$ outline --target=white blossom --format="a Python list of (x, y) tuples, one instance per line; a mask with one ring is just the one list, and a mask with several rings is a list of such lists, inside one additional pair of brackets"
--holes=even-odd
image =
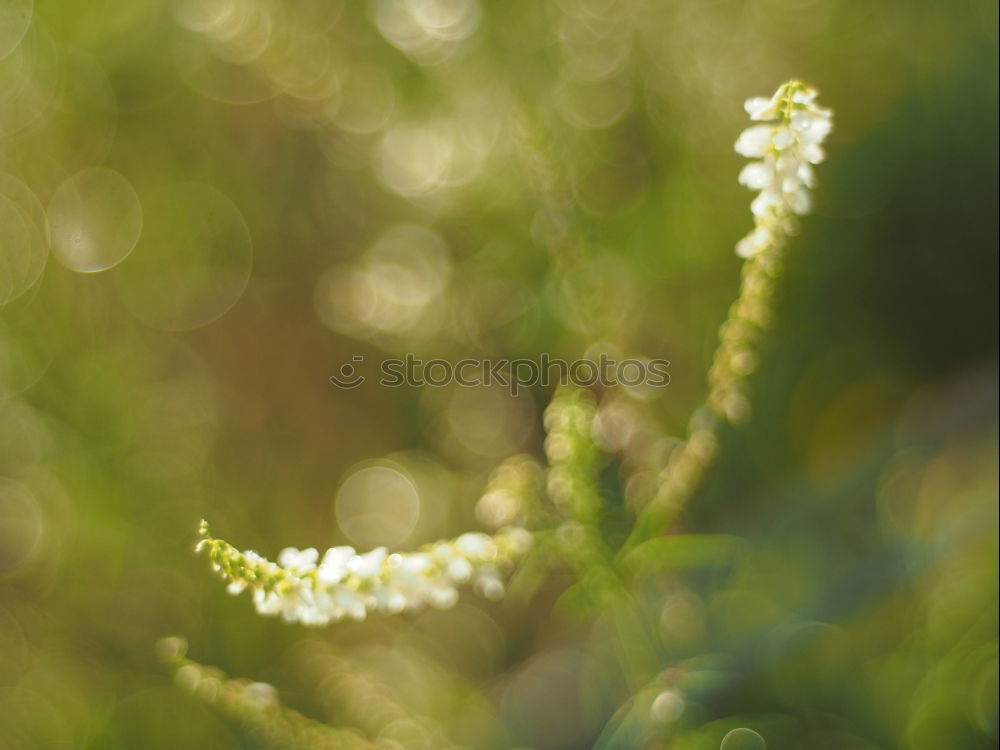
[(286, 621), (319, 626), (346, 619), (363, 620), (371, 610), (391, 614), (430, 606), (444, 609), (454, 606), (458, 599), (457, 585), (471, 583), (477, 592), (491, 600), (502, 598), (504, 592), (503, 573), (527, 552), (532, 542), (531, 534), (522, 528), (508, 528), (493, 536), (479, 533), (466, 533), (454, 540), (439, 542), (412, 553), (390, 553), (383, 546), (362, 554), (347, 546), (331, 547), (321, 557), (316, 549), (286, 548), (280, 552), (277, 565), (252, 551), (241, 552), (224, 541), (212, 538), (203, 523), (198, 550), (207, 549), (212, 565), (228, 582), (228, 591), (235, 595), (249, 588), (255, 608), (261, 615), (280, 616)]
[(348, 572), (348, 562), (356, 555), (355, 548), (348, 546), (339, 546), (328, 549), (317, 570), (317, 577), (322, 584), (336, 584), (343, 580)]
[(472, 565), (466, 558), (456, 557), (447, 564), (446, 571), (450, 579), (456, 583), (463, 583), (468, 581), (472, 575), (473, 571)]
[(314, 548), (310, 548), (302, 550), (292, 547), (283, 549), (279, 554), (278, 559), (278, 564), (282, 567), (293, 572), (302, 573), (310, 572), (315, 569), (318, 558), (318, 551)]
[(347, 562), (346, 566), (348, 570), (360, 579), (368, 579), (376, 577), (380, 573), (383, 563), (387, 556), (387, 549), (383, 547), (373, 549), (369, 552), (362, 555), (354, 555)]
[(832, 129), (832, 111), (815, 105), (816, 91), (796, 81), (783, 84), (771, 98), (758, 97), (747, 100), (745, 108), (752, 121), (767, 123), (752, 126), (741, 133), (734, 146), (737, 153), (760, 161), (752, 161), (743, 168), (738, 179), (741, 184), (759, 193), (751, 203), (751, 211), (755, 218), (755, 228), (736, 245), (736, 253), (742, 257), (750, 257), (775, 244), (789, 231), (791, 217), (807, 214), (813, 206), (809, 190), (816, 184), (812, 165), (820, 163), (826, 158), (821, 144)]

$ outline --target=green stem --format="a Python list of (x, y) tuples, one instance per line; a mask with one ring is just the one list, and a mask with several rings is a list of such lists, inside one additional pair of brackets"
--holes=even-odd
[(666, 532), (672, 527), (690, 499), (699, 488), (718, 451), (717, 427), (723, 422), (740, 423), (749, 417), (750, 403), (746, 393), (748, 376), (756, 369), (762, 335), (770, 323), (776, 282), (780, 273), (783, 238), (779, 239), (745, 262), (739, 296), (730, 309), (729, 317), (720, 329), (720, 338), (709, 373), (709, 389), (705, 404), (706, 419), (692, 428), (687, 439), (671, 456), (665, 471), (666, 475), (656, 494), (640, 513), (630, 535), (618, 555), (619, 560), (644, 542)]

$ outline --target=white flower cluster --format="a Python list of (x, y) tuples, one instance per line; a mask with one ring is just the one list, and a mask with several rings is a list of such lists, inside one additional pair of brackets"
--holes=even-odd
[(747, 100), (745, 108), (751, 119), (765, 123), (748, 128), (737, 139), (734, 150), (741, 155), (759, 160), (746, 165), (739, 175), (739, 182), (752, 190), (760, 191), (750, 206), (757, 226), (735, 247), (741, 257), (751, 257), (775, 242), (779, 233), (788, 233), (791, 216), (807, 214), (811, 208), (810, 188), (816, 183), (812, 166), (821, 163), (826, 157), (821, 144), (832, 129), (832, 111), (814, 104), (818, 92), (797, 81), (791, 81), (781, 86), (771, 98), (760, 97)]
[(364, 620), (369, 611), (396, 613), (421, 609), (427, 605), (443, 609), (452, 607), (458, 600), (458, 584), (472, 583), (477, 591), (486, 598), (496, 600), (504, 595), (502, 574), (531, 547), (532, 535), (522, 528), (508, 528), (493, 536), (479, 533), (466, 533), (454, 540), (438, 542), (410, 554), (389, 553), (383, 546), (362, 554), (347, 546), (330, 547), (322, 557), (315, 548), (303, 549), (287, 548), (280, 553), (277, 564), (251, 551), (241, 552), (224, 541), (212, 538), (204, 521), (197, 551), (207, 550), (214, 569), (229, 581), (228, 591), (235, 595), (250, 587), (257, 612), (263, 615), (281, 615), (285, 621), (319, 626), (345, 619)]

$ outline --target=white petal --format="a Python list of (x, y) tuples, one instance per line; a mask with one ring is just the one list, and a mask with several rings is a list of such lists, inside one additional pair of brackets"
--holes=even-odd
[(815, 117), (830, 119), (833, 114), (833, 110), (829, 108), (821, 107), (813, 104), (809, 104), (806, 109), (811, 114)]
[(794, 176), (790, 176), (783, 179), (781, 185), (781, 189), (782, 193), (788, 195), (796, 193), (804, 189), (802, 183)]
[(400, 569), (412, 574), (420, 574), (432, 566), (432, 560), (426, 554), (418, 553), (402, 556), (399, 565)]
[(777, 94), (770, 98), (760, 97), (756, 97), (749, 99), (745, 102), (744, 109), (752, 120), (758, 121), (771, 120), (777, 118)]
[(810, 88), (805, 88), (794, 93), (791, 98), (793, 102), (801, 104), (810, 104), (816, 97), (818, 92), (814, 89)]
[(744, 238), (738, 242), (735, 249), (738, 256), (744, 258), (752, 257), (756, 252), (748, 238)]
[(349, 546), (337, 546), (327, 550), (323, 558), (322, 564), (329, 564), (344, 565), (356, 552), (354, 548)]
[(492, 540), (486, 535), (481, 533), (467, 533), (460, 536), (456, 541), (456, 546), (460, 552), (470, 558), (478, 559), (479, 558), (492, 556), (493, 546)]
[(353, 619), (360, 621), (365, 619), (366, 615), (366, 610), (363, 602), (360, 596), (354, 591), (348, 588), (341, 586), (337, 586), (332, 592), (332, 598), (335, 604)]
[(458, 592), (452, 585), (438, 585), (429, 592), (429, 600), (432, 605), (439, 609), (447, 609), (452, 607), (458, 602)]
[(463, 583), (469, 580), (473, 571), (471, 564), (465, 558), (456, 558), (448, 564), (446, 572), (451, 579), (457, 583)]
[(797, 142), (795, 136), (791, 130), (785, 127), (781, 127), (776, 130), (771, 140), (776, 149), (781, 150)]
[(802, 137), (805, 142), (821, 143), (832, 130), (832, 121), (827, 117), (814, 117), (808, 130), (803, 132)]
[(479, 574), (475, 583), (475, 588), (478, 593), (484, 597), (492, 601), (496, 601), (502, 598), (504, 593), (504, 586), (497, 572), (492, 569), (486, 569)]
[(796, 214), (801, 215), (807, 214), (811, 210), (812, 204), (810, 196), (808, 192), (804, 190), (800, 190), (790, 195), (789, 202), (792, 209)]
[(275, 591), (266, 592), (262, 589), (258, 588), (253, 591), (253, 601), (258, 613), (262, 615), (274, 615), (281, 611), (283, 604), (280, 596)]
[(754, 215), (760, 217), (764, 216), (769, 209), (780, 204), (781, 200), (780, 196), (776, 193), (770, 190), (765, 190), (758, 195), (751, 204), (751, 210)]
[(820, 164), (825, 158), (825, 152), (817, 143), (805, 143), (802, 148), (802, 155), (810, 164)]
[(302, 624), (310, 626), (324, 626), (329, 624), (331, 618), (328, 613), (315, 609), (299, 611), (299, 617)]
[(801, 161), (793, 152), (787, 150), (774, 160), (774, 169), (776, 173), (783, 175), (796, 172)]
[(791, 118), (791, 126), (795, 131), (802, 132), (809, 130), (813, 123), (813, 118), (806, 112), (800, 111), (794, 113)]
[(308, 548), (301, 551), (293, 547), (283, 549), (279, 554), (278, 561), (280, 566), (289, 570), (301, 573), (308, 572), (314, 569), (318, 558), (318, 551), (314, 548)]
[(362, 555), (355, 555), (348, 561), (347, 565), (348, 569), (360, 578), (370, 578), (376, 576), (380, 571), (387, 554), (387, 550), (382, 546)]
[(770, 184), (774, 177), (774, 171), (762, 162), (751, 162), (745, 166), (739, 175), (738, 179), (739, 183), (753, 190), (759, 190), (764, 188)]
[(813, 169), (807, 162), (799, 165), (797, 169), (797, 175), (802, 184), (810, 188), (815, 185), (815, 177)]
[(315, 591), (313, 594), (313, 604), (314, 612), (317, 616), (321, 616), (328, 619), (336, 608), (331, 596), (326, 591)]
[(744, 156), (752, 158), (758, 158), (764, 156), (770, 144), (772, 128), (768, 126), (754, 126), (742, 132), (736, 142), (734, 148), (736, 152)]
[(769, 231), (763, 227), (757, 227), (738, 243), (736, 247), (736, 252), (740, 257), (747, 258), (755, 255), (766, 247), (771, 241), (771, 236)]
[(374, 594), (378, 609), (383, 612), (393, 614), (401, 612), (405, 607), (407, 602), (406, 598), (400, 591), (387, 587), (382, 587), (374, 592)]
[(346, 566), (325, 563), (320, 565), (317, 571), (317, 578), (319, 582), (326, 585), (330, 585), (338, 583), (343, 580), (347, 572)]
[(317, 571), (317, 577), (320, 582), (328, 585), (338, 583), (347, 575), (347, 564), (355, 554), (354, 547), (340, 546), (328, 549)]

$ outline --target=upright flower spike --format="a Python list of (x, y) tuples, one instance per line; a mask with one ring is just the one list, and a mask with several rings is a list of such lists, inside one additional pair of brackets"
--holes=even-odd
[(262, 615), (281, 615), (285, 621), (319, 626), (345, 619), (363, 620), (373, 610), (389, 613), (420, 609), (428, 605), (442, 609), (452, 607), (458, 600), (457, 585), (469, 583), (487, 599), (499, 599), (504, 593), (502, 574), (516, 563), (532, 545), (532, 535), (520, 527), (507, 528), (492, 536), (479, 533), (466, 533), (454, 540), (437, 542), (412, 553), (391, 555), (383, 546), (359, 555), (352, 547), (332, 547), (321, 556), (316, 549), (287, 548), (279, 554), (277, 563), (265, 559), (253, 551), (240, 551), (226, 542), (212, 537), (206, 522), (202, 520), (196, 552), (206, 551), (213, 567), (229, 583), (228, 591), (235, 596), (249, 587), (256, 610)]
[(771, 98), (751, 98), (744, 106), (752, 121), (759, 123), (740, 133), (734, 148), (739, 154), (758, 160), (746, 165), (739, 175), (739, 182), (759, 192), (751, 205), (756, 227), (736, 245), (736, 253), (745, 259), (739, 294), (719, 332), (719, 343), (713, 357), (705, 403), (692, 417), (687, 440), (672, 452), (656, 493), (643, 509), (619, 556), (623, 558), (638, 546), (668, 530), (702, 482), (718, 451), (717, 427), (723, 422), (737, 424), (748, 420), (752, 411), (746, 383), (758, 366), (761, 341), (771, 321), (776, 280), (780, 277), (785, 238), (796, 229), (797, 217), (809, 212), (811, 205), (809, 190), (814, 186), (813, 166), (826, 159), (821, 144), (832, 129), (832, 112), (815, 104), (816, 91), (796, 79), (783, 84)]
[(735, 144), (736, 153), (758, 160), (747, 164), (739, 175), (739, 182), (752, 190), (759, 191), (751, 205), (756, 227), (736, 245), (736, 253), (747, 259), (768, 247), (778, 244), (794, 229), (794, 217), (808, 213), (812, 205), (809, 191), (815, 184), (813, 166), (825, 160), (825, 153), (821, 145), (832, 129), (832, 111), (815, 104), (817, 92), (798, 81), (791, 81), (782, 85), (770, 99), (760, 97), (746, 100), (745, 109), (753, 121), (766, 123), (753, 126), (741, 133)]

